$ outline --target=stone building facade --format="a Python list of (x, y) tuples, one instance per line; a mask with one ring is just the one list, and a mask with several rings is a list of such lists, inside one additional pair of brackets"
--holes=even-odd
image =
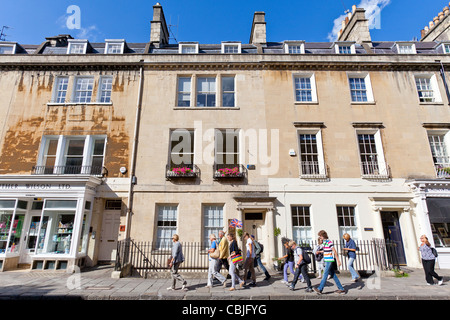
[(1, 156), (0, 189), (2, 243), (0, 249), (3, 271), (27, 263), (33, 268), (68, 268), (114, 260), (116, 241), (130, 237), (138, 241), (150, 241), (161, 247), (170, 243), (172, 234), (177, 233), (185, 242), (207, 242), (209, 234), (228, 229), (229, 221), (236, 218), (243, 222), (243, 228), (264, 244), (263, 262), (281, 255), (281, 235), (301, 243), (315, 241), (319, 230), (326, 229), (332, 239), (340, 239), (346, 231), (356, 240), (389, 239), (397, 242), (401, 264), (419, 267), (418, 238), (425, 233), (439, 250), (439, 267), (450, 268), (449, 217), (448, 150), (450, 122), (448, 79), (450, 43), (446, 43), (447, 29), (436, 32), (449, 18), (447, 9), (422, 41), (406, 42), (372, 41), (364, 10), (355, 7), (345, 20), (337, 42), (330, 43), (289, 40), (273, 42), (267, 39), (265, 12), (255, 12), (249, 43), (225, 40), (216, 44), (185, 42), (171, 44), (162, 6), (158, 4), (154, 6), (149, 43), (131, 43), (118, 39), (95, 43), (65, 35), (47, 38), (40, 46), (1, 42), (0, 69)]

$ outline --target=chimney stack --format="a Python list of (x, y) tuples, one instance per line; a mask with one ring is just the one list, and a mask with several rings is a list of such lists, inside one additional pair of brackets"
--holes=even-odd
[(153, 8), (153, 19), (151, 22), (151, 30), (150, 41), (151, 45), (158, 46), (165, 45), (169, 44), (169, 33), (164, 14), (163, 9), (160, 3), (157, 3)]
[[(421, 31), (421, 41), (450, 41), (450, 29), (448, 26), (448, 22), (443, 22), (444, 20), (448, 20), (448, 16), (450, 16), (450, 9), (446, 5), (442, 11), (438, 13), (438, 15), (434, 17), (432, 21), (429, 21), (428, 25), (423, 29)], [(450, 2), (449, 5), (450, 7)]]
[(266, 27), (265, 16), (265, 12), (255, 12), (254, 15), (250, 39), (250, 44), (265, 44), (267, 43), (266, 36)]
[(354, 41), (361, 44), (366, 43), (371, 43), (371, 37), (369, 29), (369, 22), (365, 16), (365, 9), (361, 8), (357, 8), (354, 4), (352, 7), (352, 12), (348, 14), (342, 22), (342, 28), (339, 34), (338, 41)]

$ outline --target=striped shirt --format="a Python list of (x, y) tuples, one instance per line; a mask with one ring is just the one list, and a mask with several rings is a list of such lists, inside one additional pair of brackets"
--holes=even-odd
[(334, 262), (333, 251), (334, 250), (332, 250), (334, 246), (332, 241), (327, 239), (323, 241), (323, 244), (324, 258), (323, 258), (325, 262)]

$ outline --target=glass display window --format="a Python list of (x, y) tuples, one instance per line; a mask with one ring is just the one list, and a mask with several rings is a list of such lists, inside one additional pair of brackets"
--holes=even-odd
[(13, 200), (2, 199), (0, 202), (0, 254), (11, 253), (16, 253), (20, 251), (21, 238), (24, 225), (25, 215), (28, 203), (27, 201), (12, 199)]
[(432, 223), (431, 226), (433, 234), (433, 239), (436, 247), (450, 247), (450, 223)]

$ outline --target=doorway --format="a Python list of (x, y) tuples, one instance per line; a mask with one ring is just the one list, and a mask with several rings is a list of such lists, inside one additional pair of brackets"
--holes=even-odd
[(98, 260), (108, 262), (115, 261), (116, 257), (118, 237), (120, 221), (121, 210), (108, 210), (108, 211), (104, 211), (103, 216), (102, 226), (100, 239), (99, 252)]
[[(261, 212), (246, 212), (245, 215), (244, 223), (243, 224), (244, 232), (248, 232), (250, 235), (254, 235), (255, 236), (255, 240), (266, 246), (263, 235), (264, 218), (264, 214)], [(261, 259), (263, 262), (264, 258), (264, 251), (261, 255)], [(246, 249), (244, 243), (244, 249), (246, 255)]]
[(394, 247), (395, 253), (398, 259), (398, 263), (401, 265), (406, 265), (406, 259), (399, 220), (398, 212), (394, 211), (382, 211), (381, 216), (383, 228), (384, 237), (386, 241), (392, 243)]

